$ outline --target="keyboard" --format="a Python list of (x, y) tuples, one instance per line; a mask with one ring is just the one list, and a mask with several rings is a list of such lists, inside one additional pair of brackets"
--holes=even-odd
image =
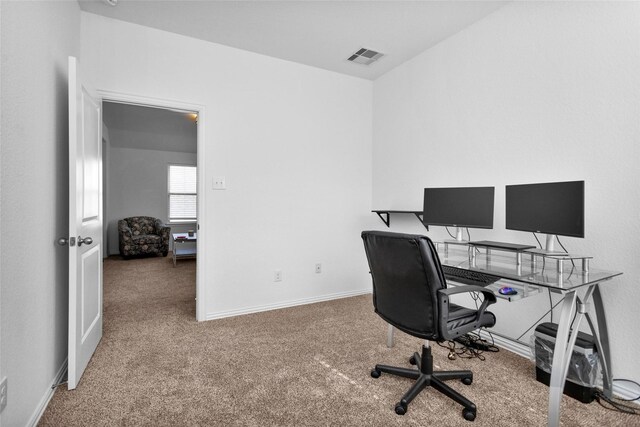
[(465, 284), (471, 285), (475, 285), (484, 287), (497, 281), (501, 278), (499, 277), (477, 271), (458, 268), (446, 265), (442, 265), (445, 276), (446, 279)]

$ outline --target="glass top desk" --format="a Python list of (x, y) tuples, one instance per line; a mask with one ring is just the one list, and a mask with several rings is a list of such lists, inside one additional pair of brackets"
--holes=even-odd
[[(589, 257), (573, 257), (558, 255), (543, 256), (537, 251), (509, 251), (485, 248), (478, 248), (457, 242), (435, 243), (441, 263), (445, 265), (487, 273), (502, 278), (486, 288), (493, 290), (498, 298), (510, 301), (516, 301), (545, 288), (552, 292), (564, 295), (560, 304), (561, 310), (554, 350), (549, 392), (548, 425), (554, 427), (559, 426), (560, 416), (560, 404), (572, 352), (582, 320), (586, 319), (597, 346), (597, 350), (601, 358), (602, 365), (604, 394), (611, 397), (612, 391), (612, 376), (610, 352), (606, 320), (599, 286), (609, 283), (615, 283), (611, 279), (623, 273), (591, 269), (589, 265)], [(509, 286), (519, 290), (517, 296), (505, 296), (498, 293), (498, 289), (503, 286)], [(393, 328), (389, 326), (388, 345), (393, 346)], [(590, 312), (590, 305), (593, 304), (595, 319)], [(578, 291), (585, 294), (578, 297)], [(571, 326), (574, 313), (573, 328)]]

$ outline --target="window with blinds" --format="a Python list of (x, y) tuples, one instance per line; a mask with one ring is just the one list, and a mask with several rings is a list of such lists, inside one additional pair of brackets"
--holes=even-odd
[(175, 165), (169, 165), (168, 187), (169, 209), (169, 222), (187, 222), (196, 220), (197, 192), (197, 169), (195, 166)]

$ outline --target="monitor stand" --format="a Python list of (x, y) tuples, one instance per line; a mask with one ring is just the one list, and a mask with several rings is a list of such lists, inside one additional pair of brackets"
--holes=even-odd
[(553, 234), (547, 234), (546, 238), (545, 247), (545, 251), (553, 253), (555, 248), (555, 243), (557, 236)]
[(449, 239), (444, 241), (447, 243), (451, 243), (464, 244), (468, 243), (467, 241), (463, 239), (463, 228), (465, 227), (456, 227), (456, 232), (455, 239)]
[(557, 236), (554, 234), (547, 234), (546, 238), (545, 249), (532, 249), (528, 251), (540, 255), (569, 255), (561, 250), (555, 250), (555, 241), (557, 240)]
[(469, 242), (463, 239), (463, 227), (456, 227), (456, 235), (455, 239), (451, 239), (445, 240), (443, 241), (445, 249), (445, 259), (448, 255), (449, 247), (449, 245), (468, 245)]

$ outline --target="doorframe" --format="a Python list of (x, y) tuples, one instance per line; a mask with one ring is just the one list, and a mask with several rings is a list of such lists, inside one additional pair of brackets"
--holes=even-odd
[[(197, 123), (197, 193), (198, 201), (197, 206), (198, 260), (206, 259), (206, 226), (200, 226), (205, 223), (205, 197), (206, 193), (205, 176), (205, 140), (204, 135), (205, 109), (204, 105), (184, 102), (170, 99), (156, 98), (127, 93), (104, 90), (97, 90), (102, 102), (106, 101), (111, 102), (155, 108), (182, 110), (186, 112), (194, 112), (198, 114)], [(206, 321), (205, 275), (204, 262), (196, 261), (196, 321)]]

